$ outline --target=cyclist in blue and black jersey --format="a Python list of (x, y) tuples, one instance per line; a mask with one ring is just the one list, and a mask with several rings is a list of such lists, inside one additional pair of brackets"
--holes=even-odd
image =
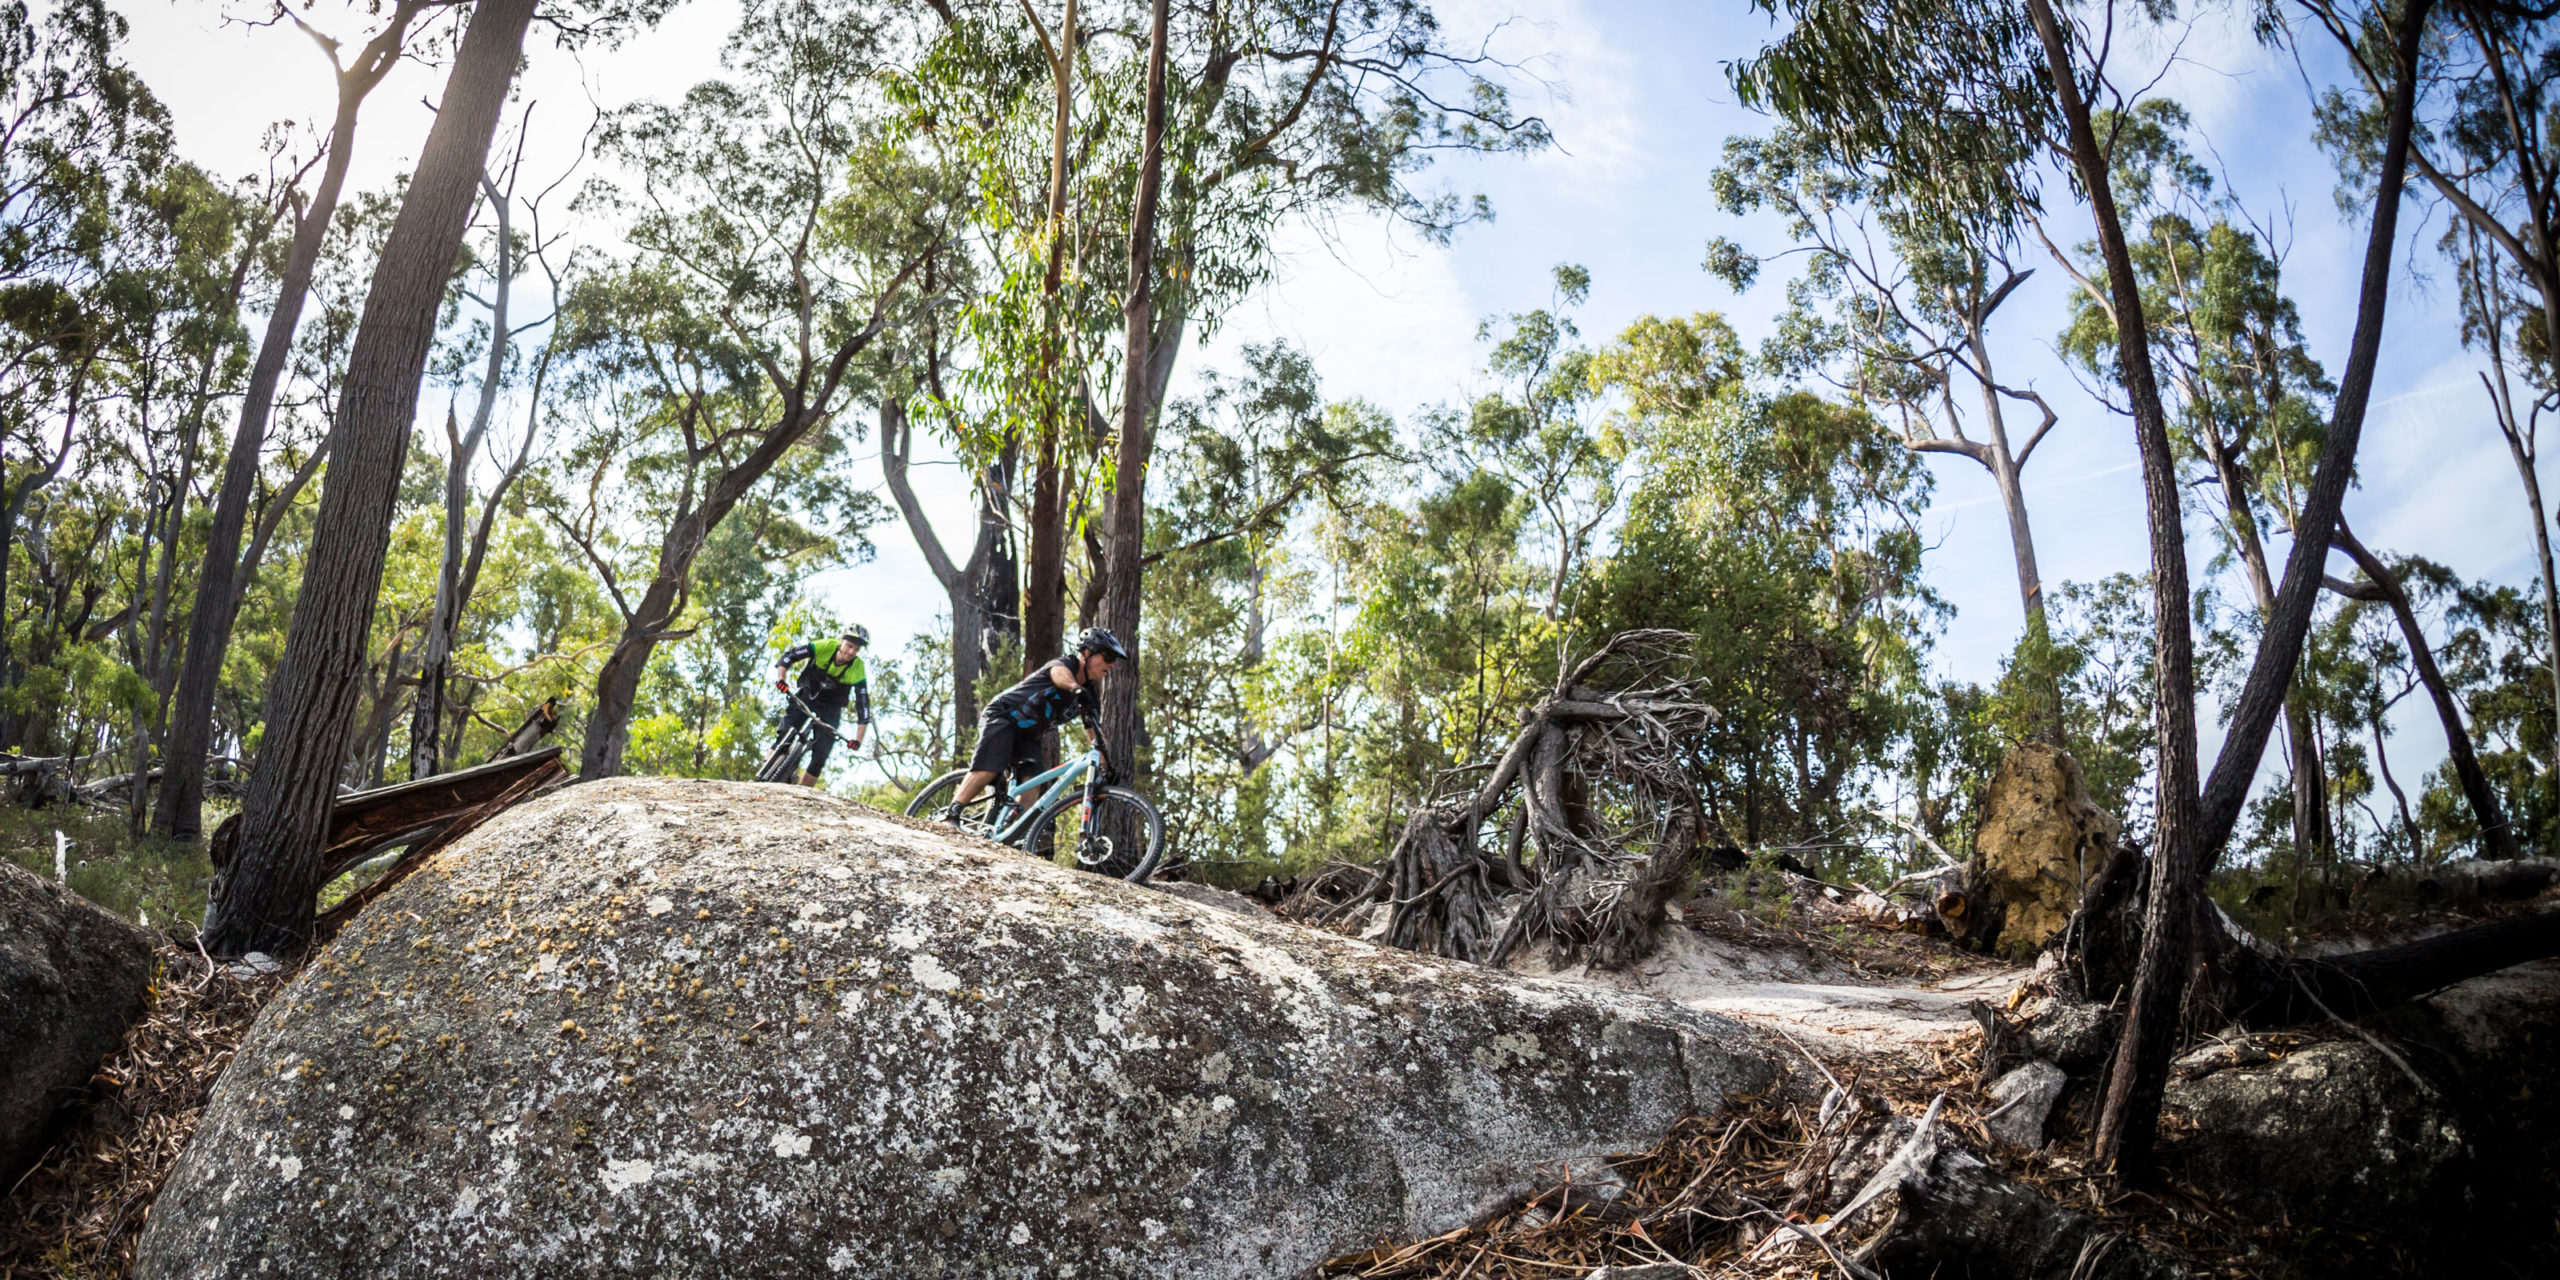
[[(1009, 768), (1022, 781), (1037, 773), (1042, 734), (1074, 717), (1091, 725), (1100, 712), (1098, 685), (1102, 678), (1129, 655), (1122, 643), (1108, 629), (1090, 628), (1081, 635), (1075, 652), (1048, 662), (987, 705), (967, 777), (961, 782), (948, 812), (959, 812)], [(1023, 797), (1024, 804), (1036, 803), (1037, 795)]]
[(775, 670), (776, 687), (788, 693), (793, 689), (786, 672), (795, 665), (801, 666), (797, 699), (787, 699), (781, 731), (787, 734), (812, 714), (826, 731), (813, 735), (808, 766), (799, 778), (801, 785), (816, 788), (837, 738), (837, 730), (849, 699), (854, 707), (857, 726), (849, 747), (858, 751), (866, 739), (871, 720), (865, 664), (860, 656), (869, 639), (866, 628), (849, 624), (839, 636), (796, 646), (780, 655)]

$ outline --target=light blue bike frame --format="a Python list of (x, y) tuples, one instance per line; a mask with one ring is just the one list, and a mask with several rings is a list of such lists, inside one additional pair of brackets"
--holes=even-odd
[(1040, 804), (1018, 813), (1013, 820), (991, 832), (990, 837), (999, 843), (1010, 844), (1027, 833), (1034, 821), (1063, 806), (1058, 796), (1071, 793), (1069, 787), (1099, 762), (1099, 752), (1089, 748), (1052, 769), (1018, 784), (1007, 784), (1006, 801), (1013, 805), (1023, 794), (1051, 783)]

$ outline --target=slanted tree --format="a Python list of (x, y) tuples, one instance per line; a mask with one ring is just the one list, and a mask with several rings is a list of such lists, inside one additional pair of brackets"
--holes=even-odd
[[(2047, 612), (2022, 473), (2059, 417), (2039, 391), (2002, 383), (1991, 345), (1992, 318), (2034, 271), (2016, 262), (2023, 208), (1964, 206), (1938, 185), (1885, 158), (1854, 168), (1842, 164), (1802, 131), (1783, 127), (1770, 138), (1731, 138), (1712, 181), (1721, 208), (1740, 215), (1769, 209), (1785, 217), (1788, 237), (1811, 252), (1806, 272), (1789, 286), (1790, 308), (1763, 349), (1763, 361), (1784, 374), (1814, 373), (1842, 391), (1890, 407), (1896, 431), (1908, 449), (1969, 458), (1991, 474), (2007, 519), (2025, 627), (2031, 636), (2046, 632)], [(1751, 286), (1768, 259), (1721, 237), (1710, 244), (1707, 268), (1738, 290)], [(2006, 406), (2012, 402), (2042, 415), (2021, 443), (2013, 443)], [(1975, 145), (1992, 154), (2004, 143), (1995, 126), (1984, 124)], [(2024, 148), (2027, 140), (2011, 135), (2005, 145)], [(1967, 411), (1959, 397), (1969, 393), (1977, 407)]]
[[(2487, 348), (2493, 368), (2483, 378), (2494, 417), (2518, 473), (2534, 539), (2540, 581), (2548, 683), (2560, 708), (2560, 586), (2555, 584), (2549, 508), (2542, 498), (2534, 427), (2560, 385), (2554, 376), (2553, 353), (2560, 352), (2560, 149), (2555, 149), (2550, 100), (2560, 85), (2560, 35), (2543, 6), (2488, 0), (2445, 7), (2432, 59), (2425, 69), (2407, 166), (2455, 221), (2441, 244), (2459, 270), (2467, 344)], [(2396, 78), (2384, 8), (2313, 0), (2304, 7), (2347, 60), (2352, 81), (2322, 93), (2318, 139), (2334, 155), (2342, 175), (2341, 201), (2370, 199), (2382, 163)], [(2551, 745), (2543, 789), (2560, 789), (2560, 741)], [(2519, 398), (2510, 376), (2521, 373), (2535, 394)]]
[(399, 0), (350, 63), (340, 61), (340, 43), (304, 25), (332, 62), (337, 100), (319, 178), (297, 211), (294, 231), (240, 405), (199, 568), (197, 607), (193, 610), (171, 708), (165, 759), (168, 769), (154, 810), (153, 825), (163, 836), (190, 841), (201, 833), (201, 811), (218, 681), (251, 565), (243, 564), (242, 539), (248, 534), (270, 421), (325, 242), (336, 217), (353, 151), (361, 104), (401, 58), (414, 23), (436, 5), (424, 0)]
[(309, 934), (319, 884), (320, 855), (359, 692), (358, 677), (382, 573), (390, 516), (440, 304), (535, 6), (531, 0), (478, 0), (455, 56), (442, 101), (384, 247), (350, 355), (341, 405), (330, 435), (332, 456), (291, 627), (269, 690), (263, 735), (237, 838), (214, 879), (203, 933), (208, 949), (227, 955), (298, 950)]

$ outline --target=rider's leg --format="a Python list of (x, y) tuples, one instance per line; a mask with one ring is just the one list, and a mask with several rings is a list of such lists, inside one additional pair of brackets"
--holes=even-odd
[(964, 777), (952, 801), (953, 808), (964, 806), (972, 801), (1000, 776), (1000, 771), (995, 770), (971, 771)]
[(821, 701), (812, 707), (816, 722), (806, 768), (800, 777), (800, 786), (818, 788), (829, 757), (838, 740), (837, 736), (844, 707), (841, 701)]
[(957, 810), (973, 801), (1006, 770), (1011, 767), (1018, 752), (1018, 729), (1002, 710), (991, 708), (983, 717), (979, 737), (968, 766), (969, 772), (962, 781), (951, 803), (951, 809)]

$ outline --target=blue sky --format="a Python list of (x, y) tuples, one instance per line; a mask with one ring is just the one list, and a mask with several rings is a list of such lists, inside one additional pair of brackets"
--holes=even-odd
[[(1722, 310), (1752, 342), (1780, 304), (1786, 264), (1773, 264), (1756, 290), (1737, 297), (1699, 269), (1706, 240), (1724, 234), (1766, 253), (1783, 247), (1772, 223), (1738, 221), (1716, 210), (1707, 183), (1727, 137), (1768, 127), (1733, 102), (1722, 68), (1768, 38), (1767, 19), (1738, 1), (1549, 0), (1533, 5), (1465, 0), (1440, 10), (1451, 33), (1483, 34), (1527, 72), (1517, 103), (1550, 119), (1559, 145), (1545, 156), (1443, 164), (1437, 179), (1491, 197), (1497, 216), (1439, 248), (1363, 215), (1284, 231), (1274, 284), (1235, 308), (1213, 339), (1197, 347), (1177, 381), (1190, 387), (1204, 368), (1234, 368), (1239, 344), (1284, 337), (1310, 350), (1330, 396), (1364, 398), (1401, 417), (1477, 393), (1475, 325), (1487, 316), (1546, 305), (1553, 264), (1586, 265), (1594, 286), (1578, 317), (1587, 340), (1604, 340), (1640, 314)], [(2458, 333), (2447, 276), (2434, 249), (2442, 214), (2415, 203), (2394, 280), (2390, 330), (2349, 517), (2369, 545), (2441, 559), (2468, 576), (2530, 582), (2530, 544), (2519, 486)], [(2193, 112), (2199, 147), (2252, 211), (2288, 238), (2287, 279), (2314, 351), (2335, 376), (2344, 359), (2365, 232), (2365, 210), (2340, 215), (2329, 161), (2312, 146), (2306, 71), (2248, 37), (2244, 15), (2208, 8), (2174, 46), (2120, 49), (2121, 82), (2152, 81)], [(2062, 415), (2025, 477), (2047, 584), (2143, 568), (2147, 544), (2129, 424), (2091, 399), (2051, 350), (2065, 310), (2067, 278), (2047, 262), (2002, 312), (1997, 330), (2003, 380), (2033, 383)], [(131, 3), (138, 67), (175, 108), (185, 152), (223, 172), (252, 167), (258, 131), (271, 119), (325, 115), (330, 84), (317, 53), (292, 31), (227, 24), (212, 4)], [(2005, 523), (1986, 474), (1967, 460), (1937, 457), (1928, 575), (1956, 611), (1937, 648), (1945, 675), (1983, 681), (2016, 638), (2019, 619)], [(696, 0), (621, 49), (572, 57), (546, 45), (534, 50), (524, 89), (554, 124), (583, 123), (588, 103), (672, 96), (717, 70), (716, 49), (732, 8)], [(901, 525), (876, 528), (877, 560), (820, 576), (815, 588), (840, 615), (866, 619), (887, 652), (932, 622), (942, 597)], [(413, 158), (441, 74), (409, 66), (379, 92), (367, 115), (356, 183), (377, 186)], [(946, 531), (964, 529), (966, 496), (956, 467), (925, 467), (920, 477)], [(2088, 237), (2086, 213), (2057, 199), (2048, 224), (2066, 244)], [(2414, 765), (2442, 752), (2431, 723), (2412, 719), (2403, 738)], [(360, 29), (346, 10), (320, 5), (312, 20), (343, 35)], [(2206, 522), (2189, 518), (2194, 564), (2212, 554)], [(2313, 51), (2307, 79), (2323, 82), (2329, 66)]]

